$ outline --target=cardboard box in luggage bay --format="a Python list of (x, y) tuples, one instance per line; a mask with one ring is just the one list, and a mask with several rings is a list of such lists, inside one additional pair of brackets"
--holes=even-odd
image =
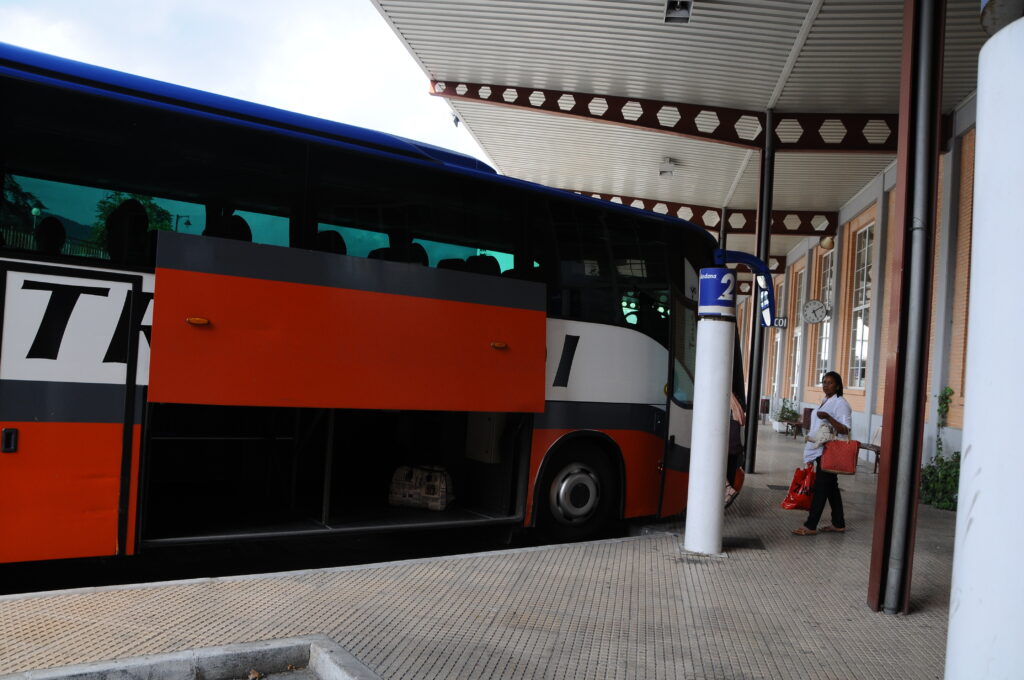
[(444, 468), (437, 466), (400, 466), (393, 475), (389, 494), (389, 504), (393, 506), (403, 506), (423, 508), (437, 511), (444, 510), (454, 499), (454, 491), (451, 476)]

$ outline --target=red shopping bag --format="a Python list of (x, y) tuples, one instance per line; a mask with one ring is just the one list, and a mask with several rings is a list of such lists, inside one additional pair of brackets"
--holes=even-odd
[(796, 469), (791, 484), (788, 494), (781, 504), (782, 509), (790, 509), (809, 510), (811, 506), (815, 474), (813, 462), (805, 467)]
[(820, 466), (822, 471), (848, 475), (855, 474), (860, 443), (855, 440), (844, 441), (838, 440), (832, 440), (825, 444)]

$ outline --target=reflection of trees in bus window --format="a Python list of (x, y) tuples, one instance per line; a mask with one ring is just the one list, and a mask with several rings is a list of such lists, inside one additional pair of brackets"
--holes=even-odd
[(125, 191), (111, 190), (22, 176), (5, 176), (5, 198), (0, 220), (8, 246), (34, 250), (35, 244), (32, 235), (35, 225), (50, 216), (59, 219), (65, 230), (66, 238), (62, 253), (67, 256), (108, 258), (106, 233), (108, 219), (117, 207), (131, 199), (138, 201), (146, 212), (149, 230), (176, 230), (185, 233), (200, 233), (205, 222), (203, 207), (195, 204)]

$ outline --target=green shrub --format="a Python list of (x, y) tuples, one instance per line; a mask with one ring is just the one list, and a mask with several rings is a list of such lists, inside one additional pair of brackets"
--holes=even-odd
[(800, 419), (800, 414), (794, 409), (794, 402), (784, 398), (782, 401), (780, 406), (775, 413), (773, 417), (775, 421), (790, 421)]
[(937, 396), (937, 423), (936, 454), (932, 461), (922, 468), (921, 476), (920, 502), (934, 505), (937, 509), (956, 510), (957, 506), (958, 487), (960, 464), (960, 451), (955, 451), (948, 459), (944, 454), (942, 431), (946, 425), (949, 408), (954, 391), (947, 385)]
[(944, 456), (937, 456), (929, 463), (922, 468), (920, 500), (924, 503), (930, 504), (939, 509), (956, 510), (960, 464), (960, 451), (955, 451), (948, 458)]

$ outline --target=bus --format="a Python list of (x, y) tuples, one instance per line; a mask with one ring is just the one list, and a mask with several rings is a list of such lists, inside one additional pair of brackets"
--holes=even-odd
[[(87, 65), (0, 44), (0, 169), (4, 178), (0, 218), (0, 563), (137, 555), (148, 548), (200, 543), (471, 526), (531, 527), (556, 540), (587, 538), (621, 518), (673, 516), (684, 510), (693, 398), (698, 270), (711, 264), (716, 243), (705, 230), (678, 219), (505, 177), (473, 158), (414, 141)], [(743, 475), (732, 458), (729, 476), (738, 489)]]

